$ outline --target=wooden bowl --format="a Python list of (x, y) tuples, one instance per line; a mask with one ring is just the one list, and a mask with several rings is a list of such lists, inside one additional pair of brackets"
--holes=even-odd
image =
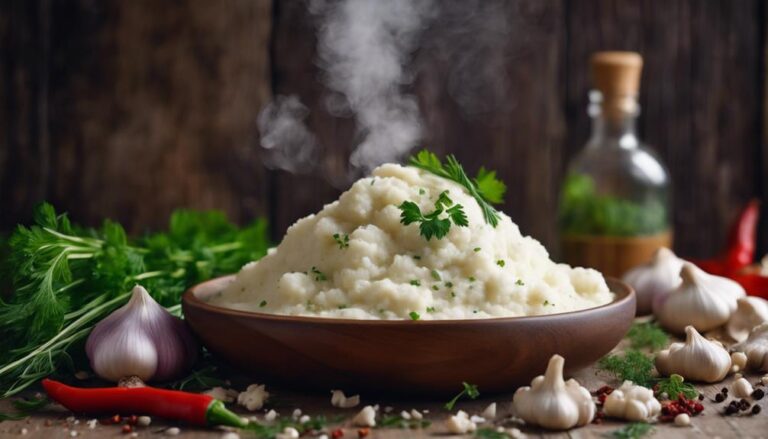
[(483, 393), (511, 391), (543, 373), (549, 359), (555, 352), (566, 358), (566, 372), (571, 372), (593, 363), (614, 348), (624, 336), (632, 323), (635, 312), (635, 294), (629, 286), (615, 279), (607, 279), (608, 285), (616, 295), (615, 301), (599, 307), (573, 312), (540, 316), (484, 319), (478, 320), (402, 321), (357, 320), (284, 316), (228, 309), (208, 304), (205, 299), (222, 291), (234, 276), (212, 279), (191, 288), (182, 297), (183, 314), (192, 329), (211, 352), (252, 377), (255, 382), (275, 384), (302, 389), (365, 391), (423, 396), (442, 396), (458, 393), (462, 381), (477, 384)]

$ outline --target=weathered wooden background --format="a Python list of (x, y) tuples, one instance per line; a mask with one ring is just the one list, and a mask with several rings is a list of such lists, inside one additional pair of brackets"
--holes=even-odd
[[(278, 237), (291, 222), (333, 200), (338, 193), (320, 177), (297, 177), (261, 165), (256, 117), (260, 109), (276, 94), (298, 94), (312, 112), (308, 122), (326, 151), (325, 162), (344, 163), (353, 146), (354, 122), (329, 115), (322, 107), (324, 92), (315, 63), (315, 28), (304, 1), (232, 0), (222, 1), (0, 0), (0, 231), (29, 218), (32, 205), (47, 198), (81, 222), (98, 223), (105, 215), (127, 223), (134, 232), (162, 226), (173, 207), (223, 208), (239, 221), (267, 214)], [(492, 164), (510, 185), (505, 210), (529, 233), (555, 248), (556, 232), (553, 215), (565, 163), (585, 142), (589, 127), (586, 111), (589, 54), (600, 49), (640, 50), (646, 60), (641, 97), (640, 135), (658, 150), (673, 174), (677, 247), (684, 255), (704, 256), (716, 250), (735, 211), (751, 196), (768, 196), (768, 153), (764, 107), (767, 6), (760, 0), (551, 0), (481, 1), (478, 7), (492, 7), (513, 25), (498, 35), (478, 21), (468, 34), (465, 52), (447, 54), (431, 49), (446, 29), (430, 28), (412, 63), (417, 74), (412, 91), (417, 95), (427, 128), (425, 146), (440, 152), (453, 152), (473, 170), (482, 163)], [(478, 68), (499, 69), (501, 79), (488, 83), (480, 98), (493, 97), (487, 109), (469, 114), (450, 97), (446, 67), (467, 55)], [(768, 221), (763, 221), (761, 253), (768, 252)]]

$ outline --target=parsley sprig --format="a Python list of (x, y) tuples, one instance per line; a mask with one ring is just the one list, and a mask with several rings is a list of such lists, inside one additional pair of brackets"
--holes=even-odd
[(434, 153), (422, 149), (416, 156), (412, 156), (409, 160), (410, 165), (427, 171), (462, 185), (477, 202), (481, 209), (486, 222), (494, 227), (499, 223), (499, 213), (491, 204), (501, 204), (506, 190), (506, 185), (496, 177), (496, 172), (481, 167), (476, 177), (472, 179), (467, 175), (462, 166), (453, 155), (446, 156), (444, 164)]
[(452, 411), (455, 405), (459, 399), (465, 395), (471, 399), (475, 399), (479, 397), (480, 394), (477, 386), (466, 382), (462, 382), (463, 390), (452, 399), (445, 404), (444, 408), (449, 411)]
[[(434, 205), (435, 210), (427, 214), (422, 213), (418, 205), (411, 201), (405, 201), (398, 207), (401, 211), (401, 223), (405, 225), (409, 225), (413, 223), (419, 223), (420, 234), (429, 241), (433, 236), (440, 239), (446, 236), (451, 226), (451, 222), (458, 226), (464, 227), (468, 226), (468, 221), (462, 205), (458, 204), (454, 204), (448, 195), (448, 191), (444, 191), (439, 196)], [(440, 217), (444, 212), (448, 217)]]

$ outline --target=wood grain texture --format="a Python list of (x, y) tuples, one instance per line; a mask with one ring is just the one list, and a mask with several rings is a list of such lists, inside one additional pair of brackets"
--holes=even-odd
[[(40, 90), (49, 81), (49, 92), (7, 105), (23, 114), (37, 115), (38, 127), (30, 127), (30, 140), (11, 142), (10, 152), (22, 157), (9, 157), (4, 187), (17, 202), (10, 203), (14, 210), (2, 216), (3, 224), (7, 227), (29, 214), (30, 205), (46, 198), (86, 223), (99, 223), (104, 216), (120, 219), (133, 231), (164, 226), (170, 211), (176, 207), (219, 208), (242, 220), (266, 212), (267, 181), (256, 146), (256, 116), (260, 107), (271, 99), (268, 47), (271, 28), (271, 3), (267, 1), (231, 1), (225, 9), (206, 1), (192, 0), (156, 8), (154, 2), (54, 2), (50, 12), (38, 12), (41, 21), (50, 21), (50, 39), (35, 29), (39, 26), (25, 26), (17, 35), (29, 32), (51, 45), (49, 66), (27, 63), (43, 71), (35, 87), (16, 86), (17, 93)], [(41, 56), (24, 43), (20, 54)], [(43, 8), (48, 1), (24, 2), (25, 6)], [(15, 129), (8, 132), (18, 135), (25, 130)]]

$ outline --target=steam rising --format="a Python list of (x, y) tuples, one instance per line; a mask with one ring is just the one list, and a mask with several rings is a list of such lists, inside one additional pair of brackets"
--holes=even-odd
[[(341, 117), (354, 116), (357, 123), (357, 144), (349, 160), (355, 173), (367, 172), (382, 163), (398, 160), (415, 146), (421, 138), (422, 128), (418, 104), (414, 96), (403, 93), (403, 88), (412, 82), (413, 76), (407, 68), (410, 56), (417, 46), (418, 39), (432, 13), (432, 0), (346, 0), (335, 2), (312, 0), (310, 4), (310, 12), (318, 21), (318, 64), (323, 70), (322, 79), (332, 93), (325, 100), (326, 109), (333, 115)], [(280, 97), (261, 112), (258, 123), (261, 134), (261, 144), (267, 151), (267, 162), (270, 166), (293, 172), (309, 172), (317, 158), (319, 145), (304, 123), (309, 111), (295, 96)]]

